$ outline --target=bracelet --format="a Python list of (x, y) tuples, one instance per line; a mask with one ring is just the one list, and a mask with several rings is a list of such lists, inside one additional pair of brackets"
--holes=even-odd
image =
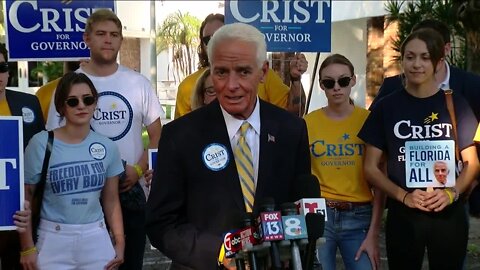
[(448, 195), (450, 204), (452, 204), (454, 201), (454, 196), (452, 195), (452, 191), (451, 191), (448, 189), (444, 189), (445, 193)]
[(405, 204), (405, 200), (408, 194), (410, 194), (410, 192), (406, 192), (402, 200), (402, 204)]
[(27, 256), (33, 254), (37, 252), (37, 248), (34, 246), (26, 250), (20, 252), (20, 256)]
[(134, 164), (133, 166), (137, 173), (139, 177), (142, 177), (143, 175), (143, 171), (141, 167), (137, 164)]
[(456, 202), (459, 198), (459, 193), (455, 187), (446, 188), (449, 190), (449, 191), (454, 193), (453, 200), (453, 202)]
[(223, 243), (222, 242), (222, 246), (221, 246), (218, 258), (218, 262), (220, 266), (221, 265), (223, 264), (223, 261), (225, 257), (225, 248)]

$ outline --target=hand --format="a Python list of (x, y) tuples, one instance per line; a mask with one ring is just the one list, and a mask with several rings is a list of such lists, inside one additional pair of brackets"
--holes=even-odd
[(153, 170), (146, 170), (144, 174), (145, 184), (146, 187), (150, 187), (153, 176)]
[[(434, 191), (429, 193), (430, 196), (425, 199), (425, 207), (436, 212), (442, 211), (446, 206), (450, 205), (450, 199), (447, 193), (444, 189), (435, 189)], [(455, 194), (452, 195), (455, 196)]]
[(416, 208), (422, 210), (422, 211), (431, 212), (431, 211), (427, 206), (426, 201), (434, 192), (429, 193), (425, 191), (419, 189), (415, 189), (414, 191), (407, 194), (404, 200), (405, 205), (411, 208)]
[(223, 263), (223, 265), (226, 269), (231, 270), (236, 270), (236, 268), (235, 259), (233, 258), (224, 258)]
[(291, 80), (300, 80), (300, 79), (302, 75), (306, 71), (308, 67), (308, 63), (304, 54), (298, 53), (290, 60), (290, 74)]
[(118, 192), (122, 193), (127, 191), (131, 189), (138, 181), (140, 177), (139, 177), (137, 172), (133, 166), (127, 165), (126, 164), (125, 171), (125, 180), (120, 183), (120, 191)]
[(111, 270), (118, 269), (118, 268), (124, 261), (124, 247), (122, 247), (119, 245), (115, 245), (115, 251), (116, 255), (114, 259), (113, 259), (106, 265), (104, 269), (107, 270)]
[(25, 210), (22, 210), (16, 211), (13, 217), (14, 219), (14, 223), (17, 227), (17, 232), (21, 234), (25, 233), (28, 229), (31, 223), (31, 212), (30, 205), (29, 201), (24, 201)]
[(372, 270), (375, 270), (380, 269), (380, 251), (378, 243), (378, 237), (374, 236), (368, 236), (371, 234), (367, 234), (367, 236), (364, 240), (356, 253), (355, 258), (357, 262), (360, 258), (363, 252), (366, 252), (370, 260), (372, 268)]
[(37, 261), (38, 253), (36, 252), (29, 255), (23, 256), (20, 257), (20, 264), (22, 265), (22, 269), (25, 270), (38, 270), (37, 263)]

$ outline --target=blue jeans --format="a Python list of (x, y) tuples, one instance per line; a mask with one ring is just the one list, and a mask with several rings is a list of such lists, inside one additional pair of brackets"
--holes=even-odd
[(327, 207), (327, 212), (328, 220), (325, 225), (324, 237), (327, 241), (318, 248), (318, 256), (321, 264), (324, 270), (336, 270), (336, 257), (337, 247), (339, 248), (346, 270), (354, 269), (361, 270), (372, 269), (370, 261), (367, 254), (363, 253), (358, 261), (355, 261), (355, 255), (366, 236), (371, 222), (372, 208), (371, 204), (362, 206), (355, 206), (352, 210), (342, 211)]

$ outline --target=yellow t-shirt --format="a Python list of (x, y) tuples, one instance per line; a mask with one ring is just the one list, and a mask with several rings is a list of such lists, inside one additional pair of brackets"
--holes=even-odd
[(322, 109), (316, 110), (308, 114), (304, 118), (307, 124), (312, 168), (312, 173), (319, 179), (322, 197), (329, 199), (352, 202), (365, 202), (372, 201), (373, 197), (369, 186), (364, 177), (363, 170), (363, 163), (365, 152), (365, 144), (357, 135), (370, 111), (356, 107), (350, 116), (341, 120), (333, 120), (327, 117), (325, 113)]
[[(288, 96), (290, 88), (284, 84), (280, 77), (271, 69), (269, 69), (266, 75), (264, 83), (259, 84), (258, 89), (258, 95), (261, 99), (285, 109), (286, 109), (288, 101)], [(179, 84), (177, 93), (175, 109), (175, 120), (191, 111), (191, 98), (197, 81), (205, 69), (204, 67), (188, 76)]]
[(55, 90), (61, 78), (59, 78), (49, 82), (37, 90), (36, 95), (40, 103), (44, 121), (46, 123), (48, 115), (49, 107)]
[(3, 116), (11, 116), (11, 112), (8, 104), (6, 98), (2, 99), (4, 100), (0, 100), (0, 115)]
[(474, 138), (475, 143), (476, 142), (480, 142), (480, 124), (479, 124), (476, 131)]

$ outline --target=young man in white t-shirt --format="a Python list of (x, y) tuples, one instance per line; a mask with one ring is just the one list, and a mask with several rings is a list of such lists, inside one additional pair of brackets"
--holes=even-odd
[[(125, 179), (120, 184), (121, 196), (136, 190), (138, 194), (140, 179), (144, 187), (143, 173), (148, 169), (148, 158), (142, 142), (142, 126), (146, 127), (150, 142), (148, 148), (157, 148), (161, 130), (160, 116), (163, 114), (163, 110), (148, 79), (137, 72), (118, 64), (116, 60), (123, 40), (121, 23), (117, 16), (111, 11), (102, 9), (95, 12), (88, 18), (85, 29), (84, 40), (90, 49), (90, 61), (81, 67), (78, 71), (86, 74), (93, 82), (99, 93), (99, 101), (91, 123), (92, 129), (108, 137), (118, 144), (121, 157), (126, 163), (126, 172)], [(122, 209), (126, 239), (125, 260), (120, 269), (141, 269), (143, 264), (143, 257), (146, 238), (144, 226), (145, 212), (143, 206), (133, 209), (130, 204), (122, 200)], [(52, 129), (61, 124), (55, 109), (51, 107), (47, 123), (47, 129)]]

